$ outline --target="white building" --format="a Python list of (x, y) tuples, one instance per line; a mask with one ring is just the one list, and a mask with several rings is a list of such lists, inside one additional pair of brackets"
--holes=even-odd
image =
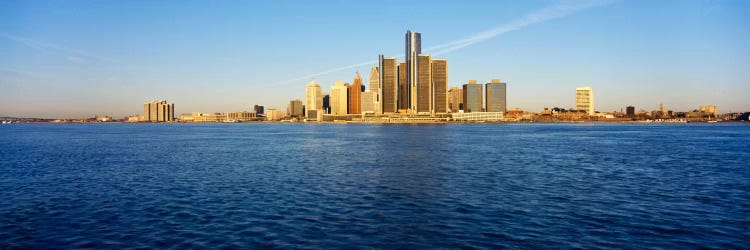
[(306, 91), (305, 108), (306, 112), (305, 117), (309, 117), (308, 111), (313, 110), (322, 110), (323, 104), (323, 96), (321, 91), (321, 87), (318, 83), (313, 80), (307, 86)]
[(343, 82), (339, 80), (335, 82), (335, 85), (331, 87), (330, 96), (331, 115), (346, 115), (348, 107), (348, 101), (347, 99), (348, 91), (347, 87), (343, 85)]
[(589, 115), (594, 115), (595, 110), (594, 105), (594, 100), (593, 89), (590, 87), (580, 87), (576, 89), (576, 110), (584, 110)]
[(265, 111), (266, 119), (270, 121), (279, 120), (280, 120), (286, 117), (286, 112), (283, 110), (273, 109), (269, 109)]

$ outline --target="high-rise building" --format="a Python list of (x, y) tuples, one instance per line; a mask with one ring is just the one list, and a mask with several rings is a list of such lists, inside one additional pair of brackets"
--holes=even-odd
[(365, 91), (361, 93), (361, 113), (364, 114), (371, 113), (369, 114), (374, 114), (375, 112), (374, 100), (376, 93), (371, 90), (365, 90)]
[(412, 101), (416, 100), (416, 107), (415, 111), (418, 113), (431, 113), (433, 105), (432, 104), (433, 86), (432, 79), (431, 58), (429, 55), (425, 55), (419, 54), (417, 57), (417, 75), (416, 79), (417, 86), (416, 90), (417, 98), (412, 100)]
[(323, 93), (323, 106), (324, 114), (330, 114), (331, 110), (330, 101), (330, 95), (327, 93)]
[(506, 112), (507, 108), (507, 84), (502, 82), (498, 79), (493, 79), (490, 83), (485, 83), (485, 94), (486, 112)]
[(433, 107), (434, 113), (448, 113), (448, 104), (449, 102), (447, 97), (448, 87), (448, 65), (446, 59), (432, 59), (431, 67), (432, 73), (433, 93)]
[(323, 110), (323, 97), (320, 85), (316, 81), (311, 81), (307, 86), (306, 90), (306, 94), (305, 105), (306, 109), (305, 116), (308, 117), (310, 116), (307, 113), (311, 110)]
[(263, 115), (264, 113), (264, 106), (256, 105), (254, 105), (253, 109), (257, 116), (258, 115)]
[(449, 108), (450, 112), (458, 112), (463, 109), (463, 92), (462, 88), (455, 87), (451, 87), (451, 88), (448, 92)]
[(379, 82), (381, 83), (382, 93), (381, 97), (382, 107), (381, 109), (383, 113), (395, 113), (397, 110), (397, 93), (398, 95), (397, 86), (397, 62), (395, 58), (385, 58), (382, 54), (379, 57), (379, 63), (380, 77)]
[(410, 93), (409, 89), (409, 85), (407, 81), (407, 65), (404, 61), (398, 64), (398, 110), (405, 110), (410, 109), (409, 99), (410, 101), (409, 93)]
[(626, 109), (626, 116), (629, 117), (635, 117), (635, 107), (633, 106), (627, 106)]
[(482, 84), (476, 84), (476, 80), (470, 80), (468, 84), (463, 84), (463, 95), (464, 105), (463, 103), (464, 112), (482, 112), (483, 110), (482, 88)]
[(331, 110), (330, 114), (337, 115), (343, 115), (347, 114), (347, 107), (348, 109), (347, 100), (347, 89), (344, 85), (342, 81), (336, 81), (333, 87), (331, 87), (330, 96), (330, 102)]
[(576, 89), (576, 110), (581, 111), (585, 111), (589, 115), (594, 115), (595, 111), (594, 106), (594, 100), (593, 89), (590, 87), (580, 87)]
[(348, 96), (348, 114), (360, 114), (361, 112), (362, 84), (362, 80), (359, 74), (360, 73), (356, 73), (352, 84), (349, 89)]
[(417, 110), (417, 103), (415, 100), (417, 97), (417, 85), (418, 81), (417, 77), (418, 57), (421, 53), (421, 35), (420, 33), (408, 30), (405, 36), (405, 48), (406, 76), (407, 83), (409, 87), (408, 90), (409, 92), (407, 96), (410, 98), (406, 101), (409, 105), (411, 110)]
[(168, 103), (164, 100), (160, 101), (152, 101), (144, 104), (144, 112), (143, 121), (152, 122), (170, 122), (174, 121), (174, 103)]
[(370, 73), (369, 79), (370, 89), (373, 93), (373, 101), (374, 113), (377, 114), (381, 114), (381, 108), (382, 108), (380, 99), (382, 95), (381, 90), (379, 79), (380, 77), (378, 67), (372, 67)]
[(293, 100), (291, 100), (289, 105), (288, 112), (289, 116), (294, 117), (302, 117), (304, 113), (303, 110), (303, 104), (301, 100), (297, 99)]

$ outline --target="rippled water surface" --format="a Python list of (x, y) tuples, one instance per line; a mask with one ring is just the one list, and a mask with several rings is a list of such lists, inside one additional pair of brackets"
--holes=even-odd
[(531, 248), (547, 247), (618, 248), (664, 247), (669, 248), (747, 248), (750, 244), (750, 124), (614, 125), (509, 124), (401, 125), (235, 124), (13, 124), (0, 126), (0, 248), (105, 248), (136, 247), (185, 249), (189, 247), (302, 248), (372, 247), (377, 248), (493, 248), (498, 247)]

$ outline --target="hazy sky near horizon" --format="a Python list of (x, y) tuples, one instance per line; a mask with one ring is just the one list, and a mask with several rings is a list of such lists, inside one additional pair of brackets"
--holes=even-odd
[(403, 56), (405, 30), (422, 32), (422, 49), (441, 47), (425, 52), (449, 61), (449, 86), (459, 86), (472, 79), (485, 83), (496, 77), (508, 83), (508, 106), (536, 112), (545, 107), (573, 107), (576, 86), (594, 87), (596, 108), (601, 111), (619, 110), (628, 105), (653, 111), (661, 102), (669, 109), (681, 111), (694, 109), (701, 105), (716, 104), (721, 112), (750, 110), (750, 1), (406, 1), (150, 1), (11, 1), (0, 1), (0, 116), (39, 117), (90, 117), (96, 115), (122, 116), (140, 114), (144, 102), (164, 99), (175, 104), (175, 113), (241, 111), (258, 104), (271, 108), (285, 108), (291, 98), (304, 99), (305, 85), (314, 78), (328, 92), (336, 79), (351, 82), (357, 70), (366, 81), (378, 55)]

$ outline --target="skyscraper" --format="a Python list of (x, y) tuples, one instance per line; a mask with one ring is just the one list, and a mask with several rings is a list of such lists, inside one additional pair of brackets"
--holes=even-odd
[(381, 91), (382, 113), (395, 113), (397, 110), (397, 62), (395, 58), (385, 58), (382, 54), (379, 57), (379, 64), (380, 76), (379, 81), (381, 85), (382, 90)]
[(413, 31), (407, 30), (405, 37), (405, 47), (406, 75), (407, 83), (409, 87), (408, 90), (409, 92), (407, 96), (410, 98), (405, 102), (409, 103), (410, 109), (417, 110), (417, 104), (415, 100), (417, 97), (417, 84), (418, 80), (417, 77), (418, 57), (421, 53), (421, 34)]
[(462, 110), (463, 104), (463, 92), (462, 88), (455, 87), (451, 87), (451, 88), (448, 92), (449, 108), (451, 113), (452, 112), (459, 112), (459, 110)]
[(379, 82), (380, 77), (378, 67), (372, 67), (371, 70), (369, 78), (370, 89), (373, 93), (373, 99), (374, 113), (377, 114), (381, 114), (382, 107), (381, 104), (381, 100), (382, 92), (381, 94), (380, 80)]
[(482, 112), (483, 105), (482, 94), (482, 85), (476, 84), (476, 80), (470, 80), (468, 84), (463, 84), (463, 97), (464, 103), (463, 107), (465, 112)]
[(362, 79), (358, 73), (356, 73), (352, 84), (349, 89), (348, 96), (348, 114), (360, 114), (361, 112)]
[(485, 92), (486, 112), (506, 112), (507, 108), (507, 94), (506, 92), (507, 88), (507, 84), (502, 82), (498, 79), (494, 79), (489, 83), (485, 83)]
[(580, 87), (576, 89), (576, 110), (581, 111), (585, 111), (589, 115), (594, 115), (595, 110), (594, 107), (594, 102), (593, 89), (590, 87)]
[(305, 101), (306, 111), (305, 116), (308, 117), (310, 116), (308, 114), (310, 110), (322, 110), (323, 106), (323, 96), (321, 91), (321, 87), (316, 81), (312, 81), (307, 85), (306, 92), (306, 97)]
[(304, 113), (303, 112), (303, 105), (302, 101), (298, 99), (293, 99), (295, 100), (291, 100), (288, 108), (288, 112), (289, 116), (294, 117), (302, 117)]
[(330, 94), (326, 93), (322, 93), (323, 97), (323, 102), (322, 100), (323, 106), (323, 113), (326, 114), (330, 114), (331, 112), (330, 98)]
[(398, 109), (403, 110), (410, 109), (409, 99), (409, 85), (407, 81), (407, 64), (404, 62), (398, 63)]
[(347, 100), (347, 89), (344, 85), (342, 81), (336, 81), (334, 85), (331, 88), (330, 94), (330, 98), (331, 114), (336, 115), (343, 115), (347, 114), (347, 107), (348, 109)]
[(432, 71), (433, 95), (433, 107), (434, 113), (448, 113), (448, 100), (447, 95), (448, 89), (448, 67), (446, 59), (432, 59), (431, 67)]
[(365, 90), (365, 91), (361, 93), (361, 110), (362, 114), (368, 114), (366, 113), (374, 114), (375, 112), (374, 103), (373, 99), (375, 95), (375, 93), (370, 90)]
[(416, 113), (431, 113), (433, 105), (432, 104), (432, 93), (433, 95), (432, 82), (431, 57), (428, 55), (423, 55), (421, 54), (417, 56), (417, 75), (416, 79), (417, 86), (416, 90), (417, 98), (411, 101), (416, 101)]

